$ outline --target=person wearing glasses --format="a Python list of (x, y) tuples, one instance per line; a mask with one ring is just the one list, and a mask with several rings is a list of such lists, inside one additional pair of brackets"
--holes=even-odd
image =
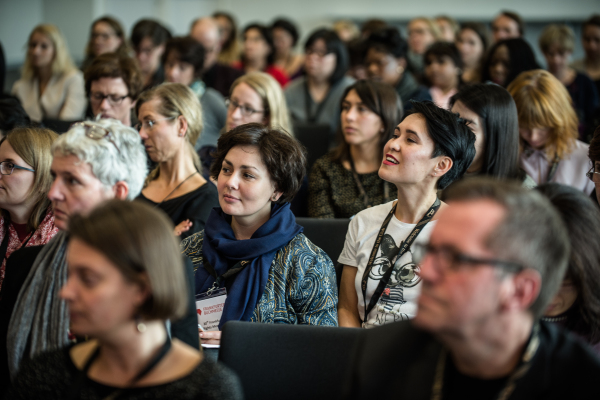
[(542, 70), (533, 70), (522, 73), (507, 87), (517, 106), (521, 146), (520, 163), (525, 172), (533, 178), (538, 185), (549, 182), (562, 183), (576, 188), (588, 195), (594, 190), (594, 183), (587, 178), (586, 173), (593, 166), (587, 156), (588, 145), (578, 140), (578, 120), (566, 87), (549, 72)]
[(161, 84), (164, 80), (164, 69), (161, 60), (165, 50), (166, 43), (172, 36), (169, 30), (156, 20), (148, 19), (142, 19), (135, 24), (131, 32), (131, 43), (135, 52), (135, 56), (142, 74), (144, 89), (148, 89)]
[(560, 216), (544, 196), (519, 184), (486, 178), (475, 178), (461, 181), (449, 189), (448, 206), (441, 214), (427, 243), (417, 249), (422, 285), (415, 319), (365, 331), (353, 368), (355, 385), (352, 398), (367, 398), (375, 392), (384, 398), (429, 399), (544, 399), (557, 400), (566, 398), (595, 399), (600, 398), (600, 390), (593, 377), (600, 375), (600, 359), (584, 343), (553, 324), (539, 320), (561, 285), (569, 261), (569, 236)]
[(599, 205), (600, 193), (600, 126), (598, 126), (595, 131), (594, 135), (589, 145), (588, 157), (592, 163), (592, 168), (588, 171), (587, 176), (594, 183), (595, 187), (590, 196), (595, 203)]
[(125, 32), (120, 22), (116, 19), (110, 16), (104, 16), (94, 21), (91, 26), (90, 35), (86, 48), (86, 57), (82, 65), (83, 72), (89, 67), (96, 57), (108, 53), (116, 53), (123, 57), (127, 57), (131, 56), (131, 52), (125, 37)]
[(44, 119), (79, 120), (83, 117), (86, 108), (83, 75), (74, 65), (70, 56), (64, 37), (55, 25), (43, 24), (34, 28), (29, 37), (25, 62), (23, 66), (22, 77), (13, 85), (12, 94), (18, 98), (31, 119), (38, 122)]
[(86, 70), (84, 74), (86, 91), (89, 97), (92, 115), (96, 119), (112, 118), (118, 120), (126, 126), (132, 126), (132, 111), (136, 101), (143, 88), (142, 74), (133, 58), (115, 53), (107, 53), (97, 57)]
[(137, 128), (148, 155), (157, 165), (149, 174), (138, 198), (165, 212), (176, 226), (175, 233), (183, 239), (204, 229), (205, 224), (212, 209), (219, 205), (216, 187), (208, 182), (202, 175), (200, 160), (194, 148), (194, 144), (202, 131), (202, 109), (195, 93), (187, 86), (177, 83), (164, 83), (154, 88), (143, 92), (135, 106), (139, 122)]
[(442, 210), (448, 206), (437, 198), (437, 192), (463, 176), (475, 156), (475, 136), (464, 121), (454, 114), (437, 106), (431, 102), (414, 102), (411, 111), (404, 117), (383, 149), (383, 159), (378, 172), (380, 178), (396, 186), (397, 200), (368, 208), (358, 213), (350, 222), (343, 250), (337, 261), (344, 266), (341, 279), (338, 312), (340, 326), (370, 328), (415, 317), (418, 296), (422, 286), (418, 264), (413, 258), (414, 244), (426, 242), (438, 220), (438, 210)]

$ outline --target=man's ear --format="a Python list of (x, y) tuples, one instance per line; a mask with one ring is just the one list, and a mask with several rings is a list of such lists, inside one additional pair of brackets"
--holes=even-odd
[(532, 304), (536, 301), (540, 293), (542, 281), (540, 273), (538, 271), (531, 269), (526, 269), (509, 277), (510, 285), (503, 285), (508, 288), (503, 291), (502, 296), (503, 308), (507, 310), (526, 310), (530, 308)]
[(113, 185), (112, 189), (116, 199), (122, 200), (126, 200), (129, 192), (129, 190), (127, 182), (123, 181), (119, 181)]

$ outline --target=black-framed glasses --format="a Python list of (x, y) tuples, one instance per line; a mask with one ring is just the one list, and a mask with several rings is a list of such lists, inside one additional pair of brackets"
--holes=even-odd
[(19, 166), (9, 161), (3, 161), (1, 162), (0, 163), (0, 174), (5, 175), (10, 175), (13, 173), (14, 169), (27, 170), (25, 171), (35, 172), (35, 170), (33, 169), (28, 168)]
[(450, 270), (456, 270), (461, 265), (489, 265), (502, 268), (510, 272), (519, 272), (526, 268), (518, 263), (510, 261), (497, 259), (480, 258), (467, 255), (459, 252), (451, 247), (445, 246), (434, 246), (430, 244), (417, 243), (412, 246), (412, 251), (413, 261), (418, 264), (421, 264), (427, 254), (434, 257), (436, 262), (436, 266), (441, 273), (445, 273)]
[(228, 98), (228, 99), (225, 100), (225, 104), (231, 111), (235, 111), (237, 108), (241, 108), (240, 109), (241, 114), (245, 117), (249, 117), (255, 113), (264, 113), (267, 111), (265, 110), (256, 110), (252, 108), (240, 104), (234, 100)]
[(121, 154), (120, 150), (116, 143), (113, 139), (114, 135), (107, 129), (101, 126), (88, 122), (79, 122), (72, 125), (75, 126), (80, 126), (84, 128), (86, 136), (91, 139), (97, 140), (106, 139), (111, 142), (120, 154)]
[(167, 120), (171, 120), (176, 118), (178, 117), (164, 117), (166, 118), (162, 118), (153, 120), (145, 120), (140, 123), (137, 124), (133, 127), (139, 132), (143, 128), (147, 130), (152, 130), (152, 129), (156, 124), (159, 121)]
[(108, 99), (109, 104), (112, 106), (117, 106), (121, 104), (125, 98), (129, 97), (129, 94), (122, 96), (112, 95), (114, 94), (106, 95), (98, 92), (90, 93), (90, 97), (91, 101), (97, 104), (101, 104), (104, 100), (104, 99)]
[(596, 183), (600, 183), (600, 172), (596, 172), (595, 169), (595, 167), (592, 167), (586, 174), (586, 175), (592, 182)]

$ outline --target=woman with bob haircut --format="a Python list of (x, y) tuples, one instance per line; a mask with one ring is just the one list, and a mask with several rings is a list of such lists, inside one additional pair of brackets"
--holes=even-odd
[(90, 36), (85, 52), (86, 56), (82, 66), (84, 72), (96, 57), (106, 53), (116, 53), (123, 57), (131, 57), (131, 52), (125, 37), (125, 32), (120, 22), (112, 16), (105, 16), (95, 20), (91, 25)]
[(419, 266), (414, 263), (411, 249), (414, 243), (423, 243), (427, 241), (436, 222), (438, 209), (444, 209), (447, 205), (438, 199), (437, 192), (463, 176), (475, 156), (475, 137), (463, 119), (431, 102), (414, 102), (413, 107), (396, 128), (392, 137), (383, 148), (384, 157), (378, 173), (382, 179), (395, 185), (397, 189), (397, 200), (369, 208), (358, 213), (350, 222), (344, 248), (337, 262), (344, 265), (341, 279), (338, 309), (339, 326), (369, 328), (415, 317), (417, 306), (417, 299), (420, 292)]
[(94, 338), (85, 342), (60, 349), (42, 353), (21, 369), (13, 383), (7, 398), (116, 398), (163, 398), (194, 399), (200, 398), (219, 399), (242, 399), (241, 387), (234, 374), (222, 365), (204, 359), (197, 350), (176, 339), (171, 339), (165, 327), (165, 321), (181, 319), (187, 308), (187, 289), (183, 264), (176, 239), (172, 234), (172, 224), (164, 215), (145, 204), (112, 200), (95, 209), (88, 217), (74, 216), (69, 225), (70, 235), (66, 256), (69, 271), (68, 278), (60, 291), (60, 298), (66, 302), (70, 316), (70, 331), (77, 336)]
[(184, 238), (203, 229), (212, 208), (218, 206), (216, 186), (207, 183), (201, 173), (201, 164), (194, 146), (202, 130), (202, 109), (196, 95), (186, 86), (176, 83), (166, 83), (142, 93), (136, 105), (139, 123), (137, 127), (149, 158), (158, 165), (149, 173), (139, 198), (164, 211), (177, 227), (175, 233)]
[(588, 145), (578, 140), (577, 117), (571, 103), (571, 99), (564, 85), (548, 72), (543, 70), (533, 70), (521, 74), (512, 82), (508, 89), (517, 106), (521, 147), (520, 164), (527, 174), (531, 176), (538, 185), (549, 182), (555, 182), (565, 184), (576, 188), (589, 195), (594, 188), (593, 183), (586, 177), (586, 173), (592, 166), (587, 156)]
[[(222, 135), (219, 140), (215, 160), (211, 168), (211, 176), (217, 183), (220, 207), (213, 209), (203, 231), (191, 236), (182, 242), (182, 251), (195, 263), (196, 294), (206, 293), (211, 288), (226, 288), (227, 296), (217, 331), (200, 332), (201, 343), (219, 343), (222, 325), (231, 319), (254, 322), (337, 326), (337, 292), (336, 277), (332, 262), (325, 252), (310, 242), (302, 232), (303, 228), (297, 225), (289, 204), (299, 189), (304, 179), (306, 160), (303, 147), (287, 133), (251, 122), (238, 127)], [(248, 261), (236, 274), (223, 275), (231, 268), (235, 270), (242, 265), (241, 261)]]
[(388, 202), (393, 199), (394, 192), (390, 183), (382, 180), (377, 174), (383, 158), (383, 148), (393, 134), (396, 126), (402, 117), (402, 105), (394, 89), (390, 86), (383, 83), (363, 80), (357, 82), (346, 89), (341, 104), (340, 125), (337, 134), (339, 144), (333, 151), (317, 160), (312, 168), (309, 183), (308, 214), (314, 218), (349, 218), (366, 208)]
[(303, 55), (293, 53), (300, 35), (296, 26), (291, 20), (280, 18), (273, 22), (271, 26), (275, 52), (274, 59), (274, 65), (284, 71), (285, 74), (292, 79), (301, 73), (302, 67), (304, 63), (304, 59)]
[(482, 82), (491, 81), (505, 88), (522, 72), (538, 69), (540, 68), (535, 58), (533, 51), (529, 45), (524, 39), (518, 38), (513, 38), (500, 41), (494, 44), (487, 55), (482, 71)]
[(21, 79), (13, 85), (12, 94), (16, 96), (31, 119), (38, 122), (44, 119), (76, 120), (83, 118), (87, 105), (85, 97), (83, 74), (75, 67), (70, 56), (64, 37), (55, 25), (43, 24), (34, 28), (29, 37), (27, 48), (27, 55), (23, 66)]
[(555, 323), (561, 325), (583, 339), (593, 347), (596, 353), (600, 353), (600, 293), (597, 289), (600, 285), (600, 247), (589, 238), (600, 238), (600, 210), (589, 198), (576, 189), (555, 183), (548, 183), (538, 187), (537, 190), (547, 197), (561, 216), (567, 230), (571, 245), (571, 249), (568, 268), (559, 291), (546, 309), (542, 320)]
[(333, 30), (326, 29), (319, 29), (311, 33), (304, 46), (305, 54), (305, 60), (304, 64), (305, 76), (299, 78), (290, 83), (285, 91), (285, 96), (292, 120), (297, 123), (329, 126), (332, 137), (339, 124), (339, 106), (344, 90), (355, 81), (346, 75), (349, 65), (349, 56), (345, 45)]
[(439, 41), (432, 44), (427, 50), (424, 55), (425, 71), (425, 80), (429, 85), (429, 91), (434, 103), (445, 109), (450, 109), (449, 103), (450, 99), (459, 89), (462, 85), (461, 77), (463, 64), (458, 49), (454, 43)]
[(9, 132), (0, 142), (0, 204), (1, 213), (0, 226), (0, 255), (2, 259), (0, 266), (0, 290), (4, 279), (6, 263), (11, 254), (22, 247), (29, 246), (37, 246), (45, 244), (59, 231), (54, 222), (54, 213), (47, 195), (52, 182), (52, 177), (50, 171), (52, 161), (51, 146), (58, 135), (49, 129), (19, 127)]
[(456, 38), (456, 45), (460, 53), (463, 64), (463, 68), (462, 81), (466, 83), (477, 83), (481, 82), (482, 66), (489, 46), (491, 41), (488, 30), (484, 24), (476, 22), (467, 22), (462, 24)]

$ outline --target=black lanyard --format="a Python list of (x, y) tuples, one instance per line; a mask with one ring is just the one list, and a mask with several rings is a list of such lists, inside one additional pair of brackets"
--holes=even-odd
[(250, 261), (243, 260), (236, 263), (233, 267), (229, 268), (223, 275), (220, 276), (219, 277), (214, 268), (208, 261), (205, 256), (203, 259), (203, 265), (209, 274), (214, 277), (215, 281), (212, 287), (208, 291), (209, 293), (219, 288), (221, 283), (226, 280), (226, 279), (235, 275), (244, 269), (250, 262)]
[(366, 302), (366, 292), (369, 275), (373, 267), (373, 264), (381, 243), (383, 237), (391, 219), (394, 215), (398, 203), (394, 205), (384, 221), (378, 234), (362, 278), (361, 286), (365, 310), (363, 322), (366, 322), (369, 314), (375, 306), (388, 283), (394, 269), (394, 259), (398, 254), (398, 258), (402, 257), (410, 248), (419, 234), (428, 222), (430, 222), (438, 210), (441, 204), (440, 200), (437, 197), (433, 204), (413, 229), (409, 235), (394, 252), (393, 254), (390, 254), (389, 259), (391, 266), (386, 272), (380, 281), (367, 307)]
[[(364, 206), (367, 208), (371, 206), (369, 198), (360, 180), (355, 168), (352, 156), (349, 156), (349, 162), (351, 169), (352, 174), (360, 195), (363, 199)], [(382, 180), (384, 193), (383, 202), (385, 202), (389, 197), (389, 188), (385, 181)]]
[(330, 87), (325, 97), (321, 102), (317, 104), (317, 108), (314, 115), (312, 114), (311, 109), (311, 102), (312, 98), (309, 91), (307, 79), (306, 78), (304, 82), (305, 100), (305, 106), (306, 118), (307, 122), (312, 123), (316, 123), (318, 118), (322, 112), (332, 91), (332, 87)]

